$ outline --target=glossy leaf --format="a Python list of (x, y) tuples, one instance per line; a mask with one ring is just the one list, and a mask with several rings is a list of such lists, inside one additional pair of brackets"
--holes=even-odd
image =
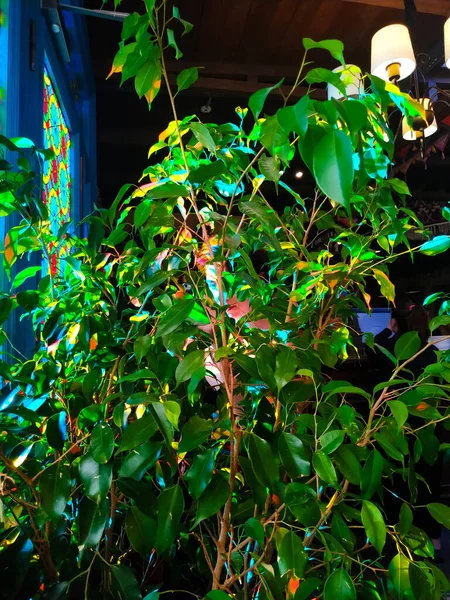
[(410, 358), (416, 354), (420, 348), (421, 344), (419, 336), (417, 331), (410, 331), (402, 335), (396, 342), (394, 350), (397, 359), (402, 360), (406, 360)]
[(401, 536), (405, 536), (408, 532), (412, 524), (413, 520), (413, 514), (411, 508), (404, 502), (400, 510), (399, 521), (399, 532)]
[(137, 507), (133, 506), (128, 509), (125, 524), (125, 530), (128, 537), (134, 550), (142, 555), (146, 555), (150, 554), (155, 545), (156, 535), (156, 521), (146, 514), (141, 512)]
[(420, 251), (424, 254), (428, 256), (434, 256), (442, 253), (446, 251), (450, 248), (450, 236), (440, 235), (435, 237), (431, 240), (425, 243), (420, 246)]
[(246, 522), (244, 526), (244, 530), (246, 535), (257, 541), (260, 546), (264, 547), (265, 532), (262, 523), (258, 519), (254, 518), (249, 518)]
[(389, 565), (390, 585), (392, 591), (391, 594), (395, 600), (415, 600), (412, 592), (409, 574), (409, 566), (410, 562), (403, 554), (397, 554), (391, 561)]
[(210, 436), (213, 426), (212, 421), (203, 419), (195, 415), (189, 419), (189, 420), (184, 426), (182, 430), (182, 437), (178, 447), (179, 453), (187, 452), (196, 448), (200, 445)]
[(158, 425), (153, 415), (147, 414), (129, 424), (125, 430), (118, 451), (121, 452), (132, 449), (149, 440), (158, 430)]
[(202, 494), (198, 501), (195, 522), (192, 528), (194, 528), (203, 520), (219, 512), (225, 504), (228, 498), (230, 491), (230, 487), (228, 481), (218, 473), (213, 478)]
[(266, 88), (259, 90), (252, 95), (248, 101), (248, 105), (253, 114), (255, 121), (257, 120), (264, 106), (264, 104), (269, 94), (276, 89), (282, 85), (283, 79), (274, 86)]
[(214, 461), (215, 453), (214, 449), (210, 449), (202, 454), (198, 454), (194, 459), (190, 468), (185, 474), (184, 478), (188, 485), (189, 492), (194, 499), (199, 499), (203, 492), (210, 482), (211, 480), (214, 467)]
[(99, 505), (90, 500), (85, 499), (82, 503), (79, 509), (78, 522), (79, 539), (78, 544), (83, 547), (95, 547), (100, 543), (110, 512), (109, 504), (107, 500), (103, 500)]
[(386, 541), (386, 526), (381, 512), (375, 504), (367, 500), (363, 500), (363, 503), (361, 512), (362, 522), (366, 532), (368, 540), (370, 541), (377, 550), (381, 555)]
[(193, 375), (201, 371), (201, 372), (205, 373), (205, 352), (202, 350), (198, 350), (191, 352), (184, 357), (177, 367), (175, 374), (176, 380), (178, 385), (192, 378)]
[(93, 458), (99, 463), (104, 464), (108, 462), (112, 455), (114, 448), (114, 435), (109, 425), (105, 423), (101, 423), (96, 425), (92, 432), (90, 439), (90, 452)]
[(406, 422), (408, 418), (408, 410), (405, 404), (399, 400), (388, 401), (387, 403), (397, 423), (398, 429), (400, 430)]
[(42, 507), (45, 512), (51, 519), (55, 519), (61, 516), (64, 511), (69, 498), (72, 486), (72, 481), (68, 466), (64, 464), (64, 461), (60, 461), (45, 470), (39, 479), (39, 491)]
[(353, 153), (350, 140), (342, 131), (333, 129), (326, 132), (314, 150), (313, 164), (314, 166), (314, 175), (321, 190), (325, 194), (331, 199), (348, 208), (350, 204), (350, 199), (352, 191), (353, 173)]
[(168, 310), (159, 321), (155, 336), (156, 338), (168, 335), (173, 332), (187, 319), (195, 304), (195, 300), (182, 300)]
[(435, 520), (446, 528), (450, 530), (450, 507), (446, 505), (439, 503), (431, 503), (426, 506), (430, 514)]
[(332, 572), (327, 579), (324, 586), (324, 594), (323, 596), (324, 600), (356, 600), (356, 592), (355, 587), (351, 578), (347, 571), (343, 567)]
[(375, 493), (380, 487), (381, 480), (383, 475), (385, 462), (382, 456), (377, 449), (373, 449), (369, 455), (363, 467), (361, 478), (361, 492), (364, 499), (370, 500)]
[(177, 83), (178, 93), (191, 87), (198, 79), (199, 74), (197, 67), (193, 67), (182, 70), (177, 76)]
[(295, 479), (302, 476), (309, 476), (311, 468), (307, 453), (301, 440), (296, 436), (290, 433), (283, 432), (279, 438), (278, 445), (279, 455), (284, 467), (292, 479)]
[(179, 485), (175, 485), (162, 491), (158, 497), (157, 504), (158, 512), (155, 548), (158, 553), (167, 550), (174, 541), (179, 529), (181, 519), (184, 509), (184, 500), (182, 491)]
[(87, 454), (80, 460), (79, 469), (80, 478), (83, 484), (86, 496), (94, 502), (100, 504), (106, 497), (110, 488), (112, 480), (112, 466), (105, 464), (99, 464), (91, 455)]
[(140, 480), (146, 471), (155, 464), (159, 457), (161, 450), (161, 444), (158, 442), (146, 442), (131, 451), (124, 460), (118, 472), (120, 478), (131, 478)]
[(320, 441), (322, 449), (325, 454), (330, 454), (336, 450), (343, 442), (345, 437), (345, 432), (341, 430), (333, 430), (325, 433), (320, 437)]
[(302, 541), (296, 533), (289, 531), (283, 538), (278, 550), (280, 575), (283, 576), (287, 573), (298, 578), (302, 578), (308, 558), (308, 556), (303, 547)]
[(274, 485), (279, 478), (279, 466), (276, 458), (269, 443), (265, 440), (256, 435), (252, 434), (249, 438), (248, 447), (249, 456), (255, 476), (261, 484), (267, 488), (272, 489)]
[(127, 565), (116, 565), (114, 564), (109, 566), (109, 570), (108, 571), (111, 583), (110, 588), (114, 600), (142, 600), (142, 595), (141, 595), (138, 582), (132, 570)]
[(280, 393), (281, 389), (291, 381), (295, 374), (297, 367), (297, 359), (294, 351), (287, 347), (282, 349), (276, 358), (276, 363), (274, 375), (277, 386), (278, 393)]
[(214, 154), (216, 149), (216, 144), (213, 139), (209, 130), (204, 124), (200, 123), (191, 123), (190, 127), (194, 135), (200, 144), (210, 152)]
[(322, 481), (331, 485), (335, 487), (339, 487), (338, 484), (336, 471), (333, 464), (330, 459), (322, 450), (319, 450), (314, 453), (312, 461), (313, 467), (316, 472)]

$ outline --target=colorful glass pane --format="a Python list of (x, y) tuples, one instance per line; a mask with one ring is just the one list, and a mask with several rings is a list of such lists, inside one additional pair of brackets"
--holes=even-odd
[[(70, 221), (71, 197), (71, 183), (70, 179), (71, 167), (71, 143), (70, 132), (51, 78), (47, 69), (44, 66), (44, 118), (43, 122), (44, 132), (44, 147), (53, 150), (55, 154), (54, 159), (44, 162), (43, 183), (43, 201), (48, 206), (51, 230), (53, 235), (57, 234), (61, 226)], [(49, 250), (51, 262), (50, 266), (53, 274), (57, 273), (60, 258), (68, 251), (62, 242), (57, 246), (52, 244)]]

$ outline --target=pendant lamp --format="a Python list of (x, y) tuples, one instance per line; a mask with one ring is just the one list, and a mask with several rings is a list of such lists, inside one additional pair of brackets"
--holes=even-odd
[(420, 100), (420, 102), (424, 108), (426, 113), (426, 121), (420, 117), (414, 117), (411, 128), (404, 116), (402, 119), (402, 135), (405, 140), (410, 141), (414, 141), (422, 137), (428, 137), (434, 134), (438, 128), (434, 112), (429, 98), (424, 98)]
[(398, 24), (394, 24), (381, 29), (372, 37), (371, 66), (371, 73), (384, 80), (395, 83), (409, 76), (416, 69), (416, 63), (408, 28), (404, 25)]

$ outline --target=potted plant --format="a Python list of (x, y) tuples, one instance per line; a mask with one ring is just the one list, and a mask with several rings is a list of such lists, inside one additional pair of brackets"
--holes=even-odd
[[(191, 27), (175, 7), (169, 18), (165, 0), (144, 2), (145, 13), (127, 16), (112, 71), (134, 80), (137, 93), (151, 104), (163, 84), (173, 110), (173, 120), (149, 151), (151, 162), (138, 186), (124, 185), (110, 208), (99, 209), (90, 217), (88, 239), (81, 239), (66, 226), (55, 237), (49, 227), (47, 209), (35, 187), (39, 162), (50, 157), (27, 141), (0, 139), (1, 144), (20, 157), (17, 170), (3, 159), (0, 184), (3, 216), (17, 210), (22, 221), (8, 233), (2, 259), (8, 274), (17, 257), (33, 251), (44, 255), (63, 241), (68, 253), (40, 281), (38, 289), (27, 289), (28, 270), (20, 270), (0, 299), (0, 322), (20, 309), (33, 321), (37, 348), (32, 358), (0, 363), (2, 379), (0, 477), (2, 543), (0, 562), (5, 573), (3, 597), (153, 599), (161, 597), (223, 599), (438, 599), (449, 588), (446, 578), (434, 564), (431, 540), (413, 524), (418, 486), (426, 485), (416, 475), (415, 464), (423, 454), (435, 459), (440, 449), (434, 426), (448, 417), (449, 379), (445, 353), (438, 353), (435, 366), (413, 380), (407, 366), (423, 350), (415, 332), (399, 338), (392, 355), (392, 377), (369, 391), (332, 379), (332, 371), (354, 343), (348, 320), (356, 309), (371, 310), (367, 282), (374, 279), (390, 303), (396, 296), (387, 268), (399, 254), (421, 252), (432, 256), (449, 248), (450, 240), (445, 235), (412, 247), (407, 237), (410, 229), (428, 235), (406, 202), (409, 190), (403, 181), (387, 178), (394, 148), (387, 113), (393, 103), (409, 118), (423, 110), (412, 98), (373, 76), (365, 76), (359, 98), (349, 98), (340, 75), (319, 67), (304, 71), (309, 51), (320, 48), (345, 65), (341, 42), (304, 40), (305, 56), (294, 86), (275, 115), (264, 114), (264, 101), (274, 88), (259, 91), (249, 99), (249, 109), (237, 109), (236, 123), (213, 124), (177, 114), (176, 99), (198, 76), (197, 68), (181, 71), (172, 89), (165, 64), (166, 53), (177, 49), (178, 26), (186, 33)], [(317, 183), (314, 197), (303, 198), (283, 181), (282, 172), (298, 153)], [(386, 520), (384, 505), (393, 475), (408, 479), (410, 491), (393, 523)], [(318, 83), (333, 84), (343, 95), (342, 101), (315, 100), (312, 88)], [(292, 199), (281, 215), (265, 198), (271, 186)], [(428, 504), (429, 516), (449, 526), (450, 508), (435, 502)], [(308, 93), (296, 102), (291, 95), (299, 85), (308, 85)], [(432, 328), (449, 321), (445, 304)], [(315, 237), (326, 230), (327, 242), (316, 246)], [(419, 427), (409, 425), (411, 415), (422, 419)]]

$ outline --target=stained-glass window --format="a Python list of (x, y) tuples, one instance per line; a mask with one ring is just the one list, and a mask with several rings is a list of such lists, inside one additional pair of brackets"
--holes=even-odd
[[(43, 183), (43, 200), (48, 208), (52, 234), (56, 235), (62, 225), (70, 221), (71, 203), (71, 183), (70, 179), (71, 167), (71, 140), (69, 127), (62, 110), (60, 101), (48, 71), (44, 66), (44, 118), (43, 122), (44, 132), (44, 147), (53, 150), (55, 154), (54, 159), (44, 162)], [(54, 275), (57, 273), (60, 259), (68, 251), (62, 242), (57, 247), (53, 245), (49, 248), (51, 263), (50, 267)]]

